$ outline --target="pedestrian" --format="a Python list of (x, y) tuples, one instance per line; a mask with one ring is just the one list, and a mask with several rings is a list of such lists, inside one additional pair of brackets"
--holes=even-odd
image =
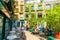
[(21, 27), (21, 33), (23, 39), (25, 35), (25, 26), (24, 28), (23, 23)]

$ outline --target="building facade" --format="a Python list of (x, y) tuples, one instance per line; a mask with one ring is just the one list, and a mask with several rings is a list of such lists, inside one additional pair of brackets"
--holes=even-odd
[(33, 17), (39, 18), (46, 17), (47, 13), (46, 14), (46, 10), (53, 10), (53, 8), (54, 4), (59, 2), (59, 0), (48, 0), (50, 1), (46, 0), (15, 0), (15, 6), (16, 6), (14, 11), (16, 15), (17, 13), (19, 20), (22, 20), (28, 18), (29, 20), (32, 16)]

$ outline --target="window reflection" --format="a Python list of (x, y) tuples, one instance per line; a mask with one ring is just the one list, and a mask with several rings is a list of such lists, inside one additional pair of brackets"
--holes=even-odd
[(42, 6), (38, 6), (38, 10), (42, 10), (43, 9)]
[(3, 6), (1, 2), (0, 3), (0, 11), (3, 7)]
[(32, 10), (34, 10), (34, 6), (32, 6)]
[(47, 10), (50, 10), (51, 9), (51, 5), (49, 4), (47, 4), (46, 7)]
[(3, 21), (3, 17), (4, 16), (0, 15), (0, 38), (1, 40), (2, 31)]
[(25, 10), (28, 11), (28, 6), (26, 6)]

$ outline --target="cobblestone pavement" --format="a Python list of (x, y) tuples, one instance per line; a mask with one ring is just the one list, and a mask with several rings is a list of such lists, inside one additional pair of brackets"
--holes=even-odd
[(34, 35), (29, 32), (30, 31), (25, 31), (26, 39), (27, 40), (48, 40), (44, 38), (37, 35)]

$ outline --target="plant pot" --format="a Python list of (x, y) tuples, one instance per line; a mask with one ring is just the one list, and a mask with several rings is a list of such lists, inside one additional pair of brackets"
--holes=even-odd
[(60, 39), (60, 34), (54, 34), (54, 37)]

